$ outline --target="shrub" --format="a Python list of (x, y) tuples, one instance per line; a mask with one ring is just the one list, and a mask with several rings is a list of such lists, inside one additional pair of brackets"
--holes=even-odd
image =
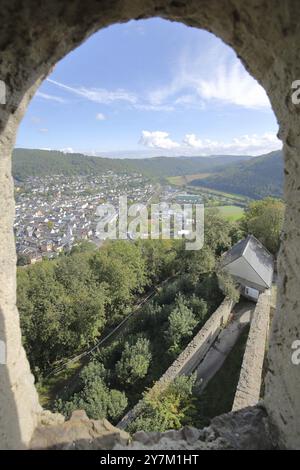
[(126, 384), (133, 384), (138, 380), (146, 376), (151, 360), (152, 356), (150, 350), (150, 343), (148, 339), (144, 338), (138, 338), (136, 344), (132, 344), (128, 342), (125, 343), (125, 347), (120, 360), (116, 363), (116, 374), (121, 383)]
[(169, 326), (166, 335), (169, 342), (169, 351), (176, 354), (180, 352), (181, 350), (183, 340), (191, 336), (196, 325), (197, 321), (191, 309), (187, 306), (186, 302), (182, 296), (178, 295), (176, 299), (175, 305), (169, 316)]
[(234, 280), (230, 274), (224, 270), (218, 273), (218, 277), (220, 288), (223, 292), (225, 296), (229, 297), (231, 300), (235, 302), (235, 303), (239, 301), (240, 293), (240, 291), (238, 285)]
[(106, 418), (115, 421), (119, 419), (122, 415), (127, 406), (128, 402), (125, 394), (117, 390), (111, 389), (106, 385), (104, 380), (106, 373), (104, 367), (101, 363), (92, 362), (81, 371), (80, 380), (82, 386), (81, 390), (73, 395), (70, 400), (64, 401), (61, 399), (56, 400), (54, 409), (62, 413), (68, 418), (74, 410), (79, 409), (85, 410), (89, 418), (96, 419)]
[(147, 432), (156, 431), (163, 432), (169, 429), (179, 429), (184, 425), (189, 423), (190, 417), (194, 408), (192, 394), (196, 378), (195, 374), (189, 377), (185, 376), (178, 377), (166, 388), (157, 386), (144, 394), (142, 413), (128, 428), (129, 432), (133, 433), (139, 430), (143, 430)]

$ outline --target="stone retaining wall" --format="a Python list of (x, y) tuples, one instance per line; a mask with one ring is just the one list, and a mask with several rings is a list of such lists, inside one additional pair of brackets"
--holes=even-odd
[[(187, 375), (192, 373), (203, 358), (223, 327), (227, 323), (234, 304), (230, 299), (225, 298), (218, 308), (211, 316), (200, 330), (184, 350), (161, 377), (155, 384), (153, 387), (165, 387), (179, 375)], [(142, 406), (142, 400), (140, 400), (135, 407), (126, 414), (118, 424), (119, 428), (124, 429), (137, 417)]]
[(270, 307), (271, 296), (269, 290), (260, 295), (254, 311), (242, 364), (239, 380), (237, 387), (232, 410), (235, 411), (248, 406), (252, 406), (258, 403), (260, 396), (261, 382), (266, 343), (269, 329)]

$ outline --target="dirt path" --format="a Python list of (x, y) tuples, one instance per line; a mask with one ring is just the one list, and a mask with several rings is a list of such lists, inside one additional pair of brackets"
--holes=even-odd
[(197, 377), (196, 383), (199, 388), (199, 391), (203, 391), (209, 381), (221, 367), (230, 351), (231, 351), (243, 330), (245, 326), (249, 324), (251, 317), (251, 315), (255, 307), (255, 304), (251, 302), (241, 302), (233, 309), (233, 318), (229, 324), (221, 331), (218, 337), (202, 361), (196, 369)]

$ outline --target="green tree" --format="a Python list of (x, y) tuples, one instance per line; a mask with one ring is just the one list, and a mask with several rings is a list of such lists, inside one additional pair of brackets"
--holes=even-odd
[(134, 384), (136, 381), (145, 377), (149, 368), (152, 356), (150, 350), (150, 343), (148, 339), (142, 337), (137, 339), (136, 343), (134, 344), (126, 342), (124, 348), (121, 358), (116, 364), (116, 374), (120, 382), (124, 384)]
[(129, 426), (128, 431), (132, 433), (141, 430), (148, 432), (154, 431), (159, 432), (163, 432), (170, 429), (179, 429), (184, 425), (189, 423), (192, 412), (194, 408), (193, 399), (193, 389), (196, 377), (193, 375), (189, 377), (185, 376), (178, 377), (165, 388), (156, 386), (149, 391), (144, 392), (142, 411), (139, 417)]
[(169, 283), (161, 288), (159, 291), (158, 298), (157, 300), (160, 305), (164, 305), (173, 303), (178, 293), (178, 282), (176, 281), (172, 281), (174, 282)]
[(85, 240), (80, 240), (80, 242), (76, 245), (72, 247), (70, 254), (72, 255), (77, 253), (88, 252), (92, 252), (96, 250), (97, 248), (97, 246), (93, 243), (89, 241)]
[(169, 324), (168, 329), (166, 335), (169, 342), (169, 351), (173, 353), (177, 354), (181, 351), (183, 340), (191, 336), (196, 325), (197, 321), (191, 309), (187, 305), (185, 300), (183, 296), (179, 294), (176, 299), (173, 310), (171, 312), (168, 319)]
[(205, 319), (208, 312), (208, 309), (207, 302), (203, 299), (194, 294), (189, 298), (187, 299), (187, 303), (188, 307), (192, 310), (195, 316), (198, 321), (203, 322)]
[(181, 264), (180, 271), (183, 275), (187, 275), (188, 282), (190, 283), (192, 291), (201, 278), (214, 271), (215, 267), (216, 260), (214, 250), (208, 246), (204, 246), (201, 250), (189, 251), (183, 250), (181, 258)]
[(136, 243), (140, 248), (146, 265), (148, 280), (151, 284), (160, 282), (164, 279), (173, 275), (178, 271), (178, 251), (181, 245), (181, 241), (169, 240), (137, 240)]
[(136, 294), (142, 293), (147, 280), (145, 266), (140, 250), (136, 245), (122, 241), (115, 241), (108, 244), (100, 250), (95, 253), (90, 262), (94, 275), (98, 283), (105, 283), (107, 287), (107, 294), (108, 298), (106, 310), (109, 325), (118, 323), (129, 312)]
[(92, 362), (81, 371), (80, 378), (81, 390), (73, 395), (69, 400), (65, 401), (61, 399), (57, 399), (54, 409), (69, 417), (74, 410), (79, 409), (85, 410), (89, 418), (94, 419), (100, 419), (105, 418), (110, 419), (114, 422), (120, 418), (127, 406), (128, 402), (125, 394), (124, 393), (114, 389), (109, 389), (105, 382), (105, 378), (106, 374), (103, 365), (99, 363)]
[(221, 215), (219, 209), (213, 209), (209, 208), (205, 213), (204, 238), (205, 243), (205, 247), (209, 247), (216, 255), (220, 255), (220, 254), (228, 249), (231, 245), (231, 234), (233, 227), (232, 223), (224, 219)]
[(156, 335), (158, 330), (163, 322), (166, 321), (168, 315), (164, 315), (163, 308), (153, 300), (145, 304), (141, 310), (140, 314), (136, 317), (135, 324), (136, 326), (135, 331), (137, 332), (141, 331), (145, 331), (149, 334), (150, 333)]
[(26, 270), (18, 269), (18, 288), (17, 297), (24, 344), (33, 369), (37, 367), (42, 371), (48, 368), (56, 361), (72, 355), (93, 343), (102, 331), (105, 321), (106, 290), (104, 284), (96, 284), (86, 262), (79, 255), (72, 257), (63, 257), (56, 262), (48, 261), (32, 266)]
[(218, 306), (223, 299), (223, 295), (220, 289), (219, 290), (219, 285), (217, 277), (215, 271), (198, 282), (195, 288), (195, 296), (202, 298), (206, 301), (209, 306), (209, 311), (214, 311)]
[(17, 257), (17, 266), (24, 266), (29, 264), (29, 260), (28, 256), (27, 256), (23, 254), (18, 254)]
[(240, 290), (237, 283), (234, 280), (230, 274), (224, 270), (220, 270), (218, 273), (218, 279), (220, 288), (224, 294), (226, 296), (236, 303), (237, 302), (239, 301), (240, 295)]
[(247, 209), (246, 209), (244, 217), (241, 223), (246, 233), (251, 233), (262, 242), (271, 253), (276, 254), (278, 251), (280, 243), (280, 234), (282, 229), (285, 205), (281, 200), (274, 198), (266, 198), (264, 199), (250, 203)]

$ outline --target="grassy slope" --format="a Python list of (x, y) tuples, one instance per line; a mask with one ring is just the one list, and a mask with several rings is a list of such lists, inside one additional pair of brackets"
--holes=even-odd
[(238, 220), (242, 217), (244, 213), (244, 209), (238, 206), (230, 205), (226, 205), (224, 206), (218, 206), (216, 207), (220, 212), (222, 216), (225, 219), (233, 222)]
[(168, 182), (173, 185), (178, 186), (184, 186), (188, 184), (192, 181), (196, 179), (208, 178), (207, 177), (211, 174), (209, 173), (196, 173), (198, 174), (194, 174), (188, 175), (189, 174), (178, 176), (173, 176), (167, 177)]

